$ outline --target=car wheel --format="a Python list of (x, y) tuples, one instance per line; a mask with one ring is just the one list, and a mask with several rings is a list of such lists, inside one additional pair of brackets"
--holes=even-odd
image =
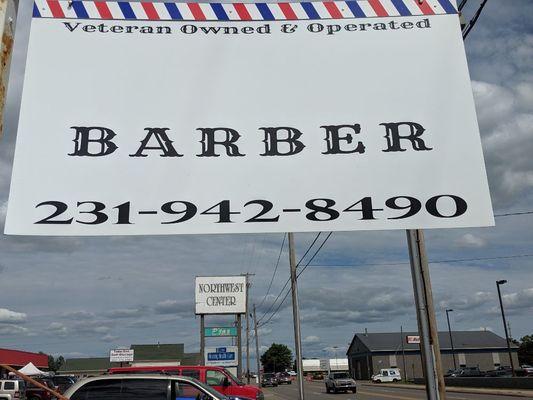
[(331, 391), (329, 387), (328, 386), (327, 384), (326, 387), (326, 392), (329, 394)]
[(356, 394), (354, 393), (356, 393), (356, 389), (352, 389), (352, 393)]
[(338, 393), (338, 389), (335, 387), (334, 386), (333, 391), (336, 395)]
[(377, 379), (379, 380), (376, 380), (376, 383), (381, 383), (381, 380)]
[(288, 384), (291, 385), (292, 383), (292, 381), (289, 381)]
[(394, 379), (391, 381), (395, 382), (398, 382), (398, 379)]

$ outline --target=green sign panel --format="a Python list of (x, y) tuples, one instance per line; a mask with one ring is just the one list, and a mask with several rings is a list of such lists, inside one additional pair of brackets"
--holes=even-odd
[(235, 327), (208, 327), (210, 328), (205, 328), (205, 329), (204, 333), (205, 337), (228, 337), (237, 336), (237, 328)]

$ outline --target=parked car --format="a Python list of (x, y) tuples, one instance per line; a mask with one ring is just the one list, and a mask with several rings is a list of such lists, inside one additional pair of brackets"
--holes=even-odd
[(76, 382), (76, 380), (73, 376), (65, 375), (56, 375), (52, 377), (50, 377), (50, 379), (58, 389), (58, 393), (63, 393), (71, 386)]
[(351, 391), (356, 394), (356, 382), (348, 373), (344, 372), (332, 372), (326, 377), (325, 382), (326, 392), (329, 393), (333, 392), (334, 393)]
[[(26, 387), (26, 396), (27, 400), (51, 400), (55, 399), (53, 395), (48, 391), (40, 387), (34, 385), (29, 382)], [(42, 384), (55, 391), (59, 390), (50, 378), (35, 378), (33, 379)]]
[(153, 374), (149, 375), (107, 375), (83, 379), (77, 382), (68, 389), (64, 395), (71, 400), (96, 400), (109, 399), (132, 400), (150, 399), (151, 400), (165, 400), (169, 399), (184, 400), (227, 400), (228, 398), (210, 387), (193, 378), (180, 376), (158, 375)]
[(145, 366), (141, 367), (132, 367), (112, 368), (107, 371), (110, 375), (123, 374), (158, 374), (163, 373), (171, 375), (191, 377), (196, 379), (205, 384), (209, 385), (218, 392), (229, 397), (237, 397), (241, 399), (264, 400), (264, 394), (260, 389), (252, 385), (246, 385), (235, 377), (228, 371), (221, 367), (205, 366)]
[(386, 369), (381, 369), (379, 373), (372, 376), (372, 382), (376, 383), (389, 382), (398, 382), (402, 380), (401, 375), (399, 369), (395, 368), (390, 368)]
[(297, 376), (297, 373), (294, 371), (289, 371), (287, 372), (290, 376), (294, 376), (293, 377)]
[(509, 366), (499, 366), (493, 370), (489, 371), (486, 372), (485, 376), (490, 377), (508, 377), (512, 376), (512, 368)]
[(0, 380), (0, 400), (26, 400), (25, 388), (26, 386), (24, 381), (20, 380)]
[(323, 380), (324, 378), (324, 374), (321, 372), (313, 372), (312, 375), (312, 379), (315, 380)]
[(479, 377), (486, 376), (484, 372), (480, 371), (478, 367), (465, 367), (457, 370), (449, 376), (454, 377)]
[(521, 366), (522, 370), (524, 371), (525, 375), (529, 376), (533, 376), (533, 366), (526, 364), (522, 365)]
[(265, 373), (262, 375), (261, 382), (261, 386), (263, 387), (270, 386), (277, 387), (278, 385), (278, 381), (274, 373)]
[(286, 372), (276, 373), (276, 377), (279, 385), (286, 384), (292, 384), (292, 380), (291, 376), (287, 373)]

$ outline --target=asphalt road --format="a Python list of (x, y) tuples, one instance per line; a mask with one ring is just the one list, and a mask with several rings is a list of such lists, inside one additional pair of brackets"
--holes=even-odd
[[(305, 382), (304, 388), (306, 395), (306, 400), (323, 400), (327, 399), (336, 400), (388, 400), (392, 399), (403, 400), (422, 400), (426, 398), (424, 390), (398, 388), (382, 387), (378, 385), (358, 385), (357, 395), (350, 393), (342, 394), (327, 394), (323, 382)], [(296, 400), (298, 397), (298, 388), (294, 381), (292, 385), (285, 385), (274, 388), (264, 388), (265, 400)], [(447, 393), (447, 400), (516, 400), (521, 399), (516, 397), (495, 395), (460, 393)]]

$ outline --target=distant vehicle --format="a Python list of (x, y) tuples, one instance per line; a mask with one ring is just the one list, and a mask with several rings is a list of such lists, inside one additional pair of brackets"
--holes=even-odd
[(253, 385), (246, 385), (222, 367), (206, 366), (145, 366), (141, 367), (132, 367), (112, 368), (107, 371), (110, 375), (121, 374), (155, 374), (164, 373), (170, 375), (182, 376), (195, 378), (201, 382), (212, 387), (217, 391), (229, 397), (238, 397), (239, 399), (264, 400), (264, 394), (260, 389)]
[(261, 386), (264, 387), (268, 386), (277, 387), (278, 385), (278, 381), (274, 373), (264, 373), (261, 378)]
[(56, 375), (54, 376), (49, 378), (54, 384), (58, 389), (59, 393), (63, 393), (71, 386), (76, 382), (76, 380), (73, 376), (63, 375)]
[[(34, 385), (29, 382), (26, 387), (26, 396), (27, 400), (52, 400), (56, 398), (48, 391), (40, 387)], [(42, 384), (55, 391), (59, 390), (50, 378), (35, 378), (33, 379)]]
[(493, 370), (489, 371), (486, 372), (485, 376), (490, 377), (507, 377), (512, 376), (512, 368), (509, 366), (499, 366)]
[(25, 382), (21, 380), (0, 380), (0, 400), (26, 400), (25, 387)]
[(480, 371), (478, 367), (465, 367), (457, 370), (449, 376), (454, 377), (482, 377), (486, 374), (481, 371)]
[(297, 376), (297, 373), (294, 371), (288, 371), (287, 373), (291, 376)]
[(286, 372), (276, 373), (276, 377), (279, 385), (286, 384), (292, 384), (292, 380), (290, 375)]
[(522, 370), (524, 371), (526, 375), (531, 376), (533, 376), (533, 366), (526, 364), (522, 365), (521, 366)]
[(450, 377), (455, 376), (452, 374), (456, 374), (459, 373), (460, 369), (449, 369), (445, 374), (444, 372), (444, 377)]
[(351, 391), (356, 394), (356, 382), (348, 373), (344, 372), (332, 372), (326, 377), (325, 382), (326, 392), (329, 393), (334, 392), (332, 393), (345, 392)]
[(324, 374), (321, 372), (313, 372), (312, 375), (312, 379), (315, 380), (323, 380), (324, 378)]
[(389, 382), (398, 382), (402, 380), (401, 375), (399, 369), (395, 368), (390, 368), (386, 369), (381, 369), (379, 373), (372, 376), (372, 382), (376, 383)]
[(163, 400), (171, 399), (182, 400), (194, 400), (198, 399), (207, 400), (227, 400), (228, 398), (207, 385), (204, 384), (193, 378), (179, 376), (157, 375), (152, 374), (150, 375), (117, 375), (113, 376), (109, 375), (82, 379), (69, 388), (64, 395), (71, 400), (91, 400), (116, 399)]

